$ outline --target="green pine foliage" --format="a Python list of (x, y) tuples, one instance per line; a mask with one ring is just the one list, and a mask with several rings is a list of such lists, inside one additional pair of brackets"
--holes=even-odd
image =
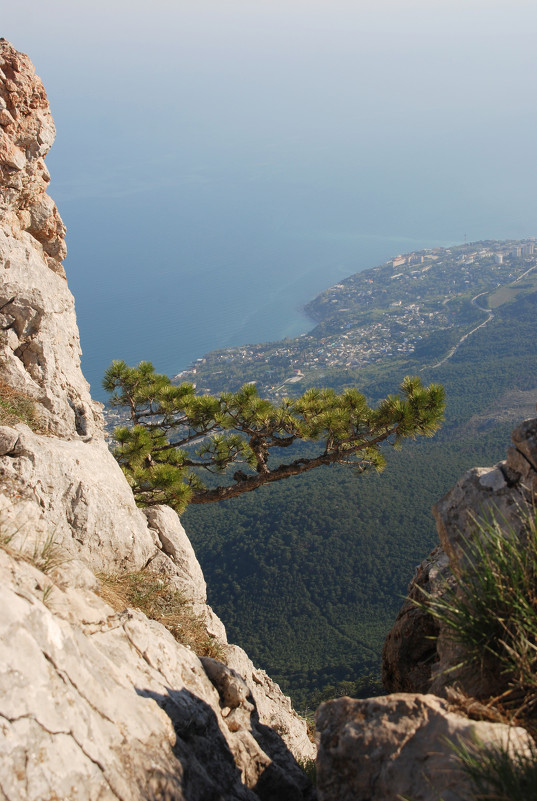
[[(385, 458), (380, 446), (385, 443), (398, 448), (404, 439), (433, 435), (440, 425), (444, 408), (443, 388), (436, 383), (424, 388), (419, 378), (404, 377), (399, 395), (389, 395), (374, 406), (368, 405), (365, 396), (352, 387), (338, 393), (331, 389), (310, 388), (301, 397), (273, 403), (260, 397), (254, 384), (245, 385), (237, 393), (225, 393), (218, 397), (196, 395), (191, 384), (173, 385), (167, 376), (155, 373), (152, 363), (144, 362), (131, 368), (122, 361), (114, 361), (107, 371), (102, 386), (112, 394), (111, 405), (128, 409), (131, 424), (116, 428), (114, 435), (117, 445), (114, 453), (129, 481), (139, 505), (146, 506), (165, 503), (182, 513), (188, 503), (200, 504), (232, 498), (265, 485), (321, 467), (338, 464), (352, 467), (358, 473), (385, 468)], [(289, 453), (300, 442), (318, 443), (315, 450), (278, 464), (276, 454)], [(224, 483), (203, 481), (203, 472), (224, 477)]]
[[(373, 407), (409, 374), (419, 373), (424, 383), (438, 382), (446, 388), (446, 408), (444, 424), (432, 440), (405, 441), (404, 450), (383, 449), (389, 467), (382, 476), (371, 470), (357, 482), (352, 471), (338, 465), (324, 466), (289, 481), (279, 482), (229, 501), (188, 506), (182, 517), (208, 582), (209, 602), (226, 623), (230, 641), (236, 642), (290, 694), (298, 708), (312, 707), (319, 695), (358, 681), (360, 677), (379, 673), (383, 641), (403, 601), (415, 567), (438, 541), (430, 507), (448, 491), (466, 470), (477, 465), (491, 465), (505, 457), (511, 431), (520, 420), (533, 414), (531, 406), (519, 411), (515, 406), (524, 392), (530, 399), (537, 391), (537, 293), (530, 293), (495, 309), (495, 319), (468, 339), (450, 360), (434, 371), (410, 356), (356, 370), (325, 369), (321, 382), (338, 393), (354, 385)], [(294, 460), (301, 457), (298, 448), (312, 452), (314, 442), (291, 446)], [(444, 355), (449, 342), (439, 340), (435, 358)], [(215, 485), (219, 477), (207, 475), (204, 482)], [(242, 383), (256, 378), (242, 372)]]

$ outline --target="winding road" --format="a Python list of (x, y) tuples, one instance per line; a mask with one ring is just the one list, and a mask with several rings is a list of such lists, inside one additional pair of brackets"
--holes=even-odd
[(473, 329), (462, 336), (456, 344), (441, 361), (422, 369), (434, 369), (441, 366), (451, 358), (455, 353), (464, 341), (481, 328), (483, 327), (494, 318), (494, 313), (488, 309), (481, 306), (476, 302), (478, 298), (489, 293), (488, 291), (484, 291), (475, 296), (471, 299), (471, 303), (475, 305), (480, 310), (487, 314), (487, 319)]
[[(471, 299), (471, 303), (475, 305), (478, 309), (487, 315), (487, 319), (470, 331), (461, 337), (457, 343), (441, 361), (422, 369), (434, 369), (442, 365), (452, 357), (464, 341), (481, 328), (488, 324), (494, 317), (494, 313), (490, 309), (480, 306), (477, 302), (478, 298), (483, 296), (489, 294), (488, 290), (478, 294)], [(535, 264), (515, 279), (511, 284), (516, 284), (536, 268)]]

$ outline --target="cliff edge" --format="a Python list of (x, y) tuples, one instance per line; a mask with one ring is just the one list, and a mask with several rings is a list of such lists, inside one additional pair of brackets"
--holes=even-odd
[[(309, 799), (315, 794), (296, 760), (310, 760), (316, 752), (289, 700), (263, 671), (257, 669), (240, 648), (227, 643), (224, 626), (206, 603), (206, 586), (198, 561), (176, 514), (166, 506), (143, 512), (135, 506), (129, 486), (105, 444), (100, 406), (93, 401), (80, 368), (80, 347), (73, 300), (63, 270), (65, 228), (47, 189), (49, 175), (44, 160), (56, 134), (44, 88), (28, 58), (0, 39), (0, 413), (0, 591), (2, 598), (0, 681), (0, 797), (14, 801), (141, 799)], [(214, 648), (214, 656), (197, 656), (192, 647), (180, 641), (182, 633), (112, 599), (108, 584), (135, 581), (165, 588), (183, 604)]]

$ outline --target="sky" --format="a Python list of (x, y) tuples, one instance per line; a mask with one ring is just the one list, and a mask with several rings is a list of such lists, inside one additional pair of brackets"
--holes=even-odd
[(94, 388), (111, 358), (151, 358), (159, 368), (174, 373), (211, 348), (292, 335), (308, 328), (299, 306), (344, 276), (414, 248), (488, 238), (517, 238), (537, 234), (536, 164), (535, 159), (537, 48), (537, 3), (524, 0), (354, 0), (154, 0), (150, 3), (118, 0), (16, 0), (2, 9), (0, 34), (30, 56), (46, 88), (59, 134), (47, 161), (52, 178), (50, 191), (68, 228), (66, 269), (76, 300), (86, 370)]

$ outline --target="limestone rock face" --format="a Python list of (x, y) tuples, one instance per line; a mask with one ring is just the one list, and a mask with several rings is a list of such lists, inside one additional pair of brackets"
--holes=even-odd
[[(206, 586), (199, 563), (175, 512), (166, 507), (138, 510), (124, 475), (107, 448), (102, 432), (102, 415), (80, 370), (80, 347), (73, 302), (60, 261), (65, 257), (64, 228), (53, 201), (45, 194), (49, 178), (43, 159), (54, 138), (54, 127), (43, 87), (28, 58), (0, 39), (0, 393), (6, 386), (34, 398), (41, 421), (37, 432), (22, 424), (0, 426), (0, 796), (15, 801), (100, 801), (240, 799), (311, 799), (312, 788), (294, 759), (313, 755), (305, 727), (277, 686), (227, 643), (224, 625), (206, 603)], [(122, 575), (141, 570), (156, 574), (179, 590), (237, 666), (203, 665), (190, 649), (176, 641), (164, 627), (135, 610), (114, 611), (100, 598), (98, 573)], [(222, 675), (246, 688), (232, 710), (222, 683)], [(268, 726), (274, 719), (282, 736)]]
[(177, 514), (168, 506), (159, 505), (143, 510), (149, 526), (150, 533), (154, 535), (156, 545), (160, 550), (153, 554), (146, 568), (158, 576), (166, 577), (181, 594), (182, 596), (190, 601), (194, 612), (203, 619), (208, 633), (222, 642), (227, 644), (227, 637), (224, 624), (207, 603), (207, 589), (202, 570), (191, 544)]
[(235, 645), (228, 645), (225, 650), (226, 664), (244, 679), (250, 689), (260, 723), (271, 728), (280, 735), (283, 741), (293, 754), (302, 760), (314, 759), (316, 752), (314, 744), (308, 739), (303, 719), (298, 716), (292, 707), (290, 699), (283, 694), (279, 686), (269, 677), (265, 671), (256, 668), (243, 649)]
[(207, 602), (207, 587), (201, 568), (189, 539), (176, 513), (168, 506), (159, 505), (143, 510), (151, 532), (155, 532), (158, 546), (162, 551), (174, 564), (174, 582), (178, 590), (191, 601), (203, 604)]
[(0, 271), (0, 354), (4, 381), (40, 402), (42, 426), (50, 432), (64, 437), (96, 435), (102, 428), (102, 419), (97, 406), (91, 399), (88, 386), (80, 370), (80, 347), (73, 298), (67, 286), (62, 261), (66, 254), (64, 226), (53, 201), (45, 192), (50, 178), (43, 159), (55, 138), (55, 129), (44, 88), (27, 56), (19, 53), (6, 40), (0, 40)]
[(460, 801), (471, 797), (469, 785), (448, 743), (474, 743), (476, 738), (484, 745), (504, 745), (514, 752), (527, 749), (530, 738), (523, 729), (485, 721), (473, 721), (450, 709), (448, 702), (431, 695), (395, 694), (389, 696), (364, 700), (342, 698), (322, 704), (317, 713), (317, 727), (321, 735), (317, 768), (319, 801), (399, 801), (403, 797), (416, 801)]
[[(305, 799), (313, 796), (308, 781), (279, 737), (258, 723), (246, 683), (239, 676), (232, 677), (242, 692), (226, 691), (188, 648), (179, 644), (163, 627), (133, 609), (117, 614), (88, 587), (85, 578), (73, 587), (73, 565), (61, 566), (46, 575), (25, 561), (0, 549), (0, 584), (2, 660), (0, 683), (2, 703), (0, 730), (0, 788), (4, 797), (17, 801), (120, 799), (253, 799)], [(216, 661), (219, 673), (232, 672)]]
[(9, 453), (0, 458), (0, 465), (4, 478), (15, 478), (32, 491), (44, 519), (55, 533), (55, 538), (67, 555), (84, 559), (93, 570), (110, 573), (123, 569), (141, 570), (157, 551), (143, 513), (136, 507), (130, 490), (120, 469), (101, 438), (86, 442), (79, 438), (68, 440), (36, 434), (22, 424), (13, 429), (5, 428), (19, 435)]
[(471, 541), (475, 531), (475, 521), (488, 519), (493, 515), (505, 525), (520, 531), (520, 511), (527, 508), (529, 497), (525, 487), (510, 469), (507, 462), (502, 462), (492, 468), (475, 468), (465, 473), (455, 486), (433, 507), (440, 543), (443, 549), (450, 559), (452, 566), (460, 563), (461, 557), (465, 550), (464, 545), (465, 541)]
[[(464, 542), (475, 536), (475, 521), (489, 518), (493, 515), (512, 536), (519, 536), (522, 528), (521, 512), (531, 511), (533, 494), (537, 484), (536, 459), (537, 451), (536, 447), (537, 419), (524, 421), (512, 434), (513, 446), (509, 448), (506, 460), (491, 468), (476, 468), (466, 473), (449, 493), (433, 507), (441, 546), (449, 558), (451, 568), (455, 569), (463, 563)], [(446, 687), (455, 683), (469, 695), (481, 698), (501, 693), (504, 688), (503, 676), (493, 675), (485, 676), (472, 669), (451, 670), (460, 662), (460, 646), (453, 642), (441, 625), (437, 645), (437, 660), (432, 674), (431, 691), (443, 695)]]

